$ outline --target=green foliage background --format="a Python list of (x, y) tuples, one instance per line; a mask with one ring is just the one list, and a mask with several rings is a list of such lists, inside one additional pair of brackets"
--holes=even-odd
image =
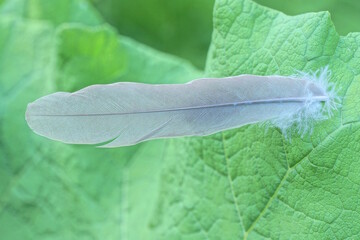
[[(359, 163), (358, 105), (359, 71), (358, 34), (339, 37), (360, 30), (360, 2), (348, 0), (293, 1), (271, 0), (257, 0), (257, 2), (290, 15), (323, 10), (330, 10), (331, 16), (321, 13), (289, 17), (259, 6), (248, 0), (171, 0), (11, 0), (0, 0), (0, 239), (131, 239), (291, 239), (358, 239), (360, 230), (358, 200), (360, 196)], [(91, 84), (124, 81), (155, 83), (181, 83), (206, 75), (230, 75), (246, 73), (267, 74), (292, 74), (291, 69), (311, 70), (322, 66), (327, 63), (334, 70), (331, 81), (342, 85), (343, 109), (334, 118), (315, 127), (313, 136), (304, 140), (295, 137), (291, 143), (286, 143), (276, 129), (265, 130), (256, 125), (229, 131), (205, 138), (190, 138), (152, 141), (131, 147), (107, 150), (84, 146), (71, 146), (47, 140), (32, 133), (25, 123), (24, 114), (27, 103), (54, 91), (74, 91)], [(272, 59), (283, 63), (277, 67)]]

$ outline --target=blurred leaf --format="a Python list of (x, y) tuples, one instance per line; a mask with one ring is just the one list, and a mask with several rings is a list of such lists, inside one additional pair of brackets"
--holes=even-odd
[[(126, 148), (108, 150), (82, 146), (70, 146), (49, 141), (33, 134), (25, 122), (24, 113), (28, 103), (44, 95), (62, 88), (73, 89), (104, 80), (108, 82), (120, 80), (146, 82), (184, 82), (200, 75), (191, 65), (184, 61), (158, 52), (127, 38), (116, 38), (115, 33), (107, 26), (62, 25), (56, 30), (51, 23), (30, 20), (28, 16), (22, 19), (5, 15), (17, 15), (13, 12), (0, 16), (0, 68), (2, 72), (0, 76), (0, 229), (2, 238), (15, 240), (40, 239), (126, 239), (128, 232), (126, 225), (131, 216), (141, 214), (141, 219), (134, 220), (135, 234), (145, 235), (149, 220), (157, 199), (159, 171), (163, 162), (162, 156), (167, 146), (165, 140), (161, 140)], [(141, 191), (143, 198), (137, 198), (136, 208), (128, 201)], [(124, 75), (113, 75), (117, 68), (121, 68)], [(103, 56), (95, 51), (103, 51), (109, 56)], [(92, 67), (97, 64), (100, 69), (95, 72)], [(88, 56), (81, 61), (73, 59), (81, 59), (84, 54)], [(65, 59), (73, 62), (70, 67)], [(130, 193), (128, 189), (138, 189)], [(83, 48), (93, 50), (84, 52)], [(113, 59), (119, 66), (113, 65)], [(44, 11), (44, 15), (52, 16)], [(93, 76), (88, 74), (92, 71)]]
[(67, 24), (58, 31), (58, 47), (57, 54), (58, 71), (57, 91), (75, 91), (92, 84), (103, 84), (121, 81), (132, 82), (159, 83), (168, 82), (179, 83), (193, 78), (202, 76), (202, 72), (198, 71), (187, 62), (176, 57), (159, 52), (124, 36), (117, 36), (111, 27), (104, 25), (93, 27), (77, 24)]
[(171, 53), (190, 60), (198, 67), (203, 69), (212, 31), (212, 12), (214, 0), (199, 0), (195, 1), (189, 0), (174, 0), (170, 1), (158, 0), (92, 0), (101, 13), (107, 21), (118, 29), (121, 34), (129, 36), (137, 40), (163, 51)]
[(114, 30), (104, 25), (96, 28), (88, 27), (81, 25), (66, 25), (60, 29), (58, 36), (58, 63), (60, 71), (58, 72), (57, 85), (59, 90), (64, 91), (75, 91), (89, 85), (101, 83), (104, 84), (113, 82), (122, 75), (126, 67), (126, 58), (124, 50), (121, 48), (118, 36)]
[[(55, 54), (55, 33), (49, 25), (28, 21), (1, 19), (1, 31), (10, 33), (3, 37), (8, 40), (2, 42), (0, 48), (8, 51), (0, 51), (1, 59), (7, 58), (0, 65), (7, 71), (2, 74), (1, 83), (2, 89), (0, 115), (0, 126), (1, 142), (0, 149), (1, 179), (0, 190), (1, 194), (0, 203), (0, 233), (10, 239), (101, 239), (104, 235), (111, 239), (120, 239), (126, 230), (120, 227), (128, 220), (122, 220), (132, 212), (142, 211), (142, 218), (133, 223), (137, 226), (136, 234), (144, 234), (149, 220), (146, 216), (152, 213), (151, 201), (155, 201), (157, 196), (157, 181), (162, 162), (161, 157), (167, 142), (161, 140), (128, 148), (106, 150), (87, 147), (65, 145), (46, 140), (33, 134), (26, 124), (24, 114), (27, 103), (37, 98), (54, 91)], [(199, 74), (190, 66), (171, 57), (167, 61), (166, 56), (126, 39), (126, 51), (131, 53), (131, 45), (136, 48), (135, 52), (143, 52), (142, 62), (135, 65), (128, 64), (135, 72), (131, 72), (131, 79), (139, 81), (160, 82), (172, 81), (177, 82), (190, 80)], [(139, 191), (143, 191), (142, 196), (148, 201), (136, 204), (137, 208), (130, 207), (127, 199), (128, 189), (133, 185)], [(142, 71), (157, 73), (143, 79)], [(19, 59), (30, 66), (19, 68)]]
[(329, 11), (331, 13), (331, 17), (339, 34), (344, 35), (348, 34), (349, 32), (353, 32), (360, 31), (360, 25), (358, 24), (360, 21), (360, 1), (346, 0), (319, 0), (315, 1), (311, 0), (294, 0), (290, 1), (278, 0), (253, 0), (256, 2), (265, 6), (279, 10), (287, 14), (295, 15), (307, 12)]

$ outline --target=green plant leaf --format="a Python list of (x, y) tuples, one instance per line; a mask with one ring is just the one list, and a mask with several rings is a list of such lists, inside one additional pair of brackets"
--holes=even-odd
[(329, 81), (336, 84), (342, 105), (331, 119), (317, 123), (314, 127), (314, 131), (303, 138), (294, 134), (291, 141), (286, 141), (278, 130), (274, 128), (266, 130), (263, 126), (254, 125), (218, 134), (201, 139), (192, 138), (183, 143), (185, 150), (179, 152), (178, 158), (164, 168), (161, 189), (157, 211), (154, 215), (153, 228), (161, 234), (156, 239), (352, 239), (359, 238), (360, 225), (358, 220), (360, 212), (358, 207), (360, 176), (359, 142), (360, 138), (359, 109), (357, 97), (355, 93), (359, 85), (359, 46), (360, 34), (353, 33), (341, 38), (337, 33), (327, 12), (306, 14), (292, 17), (261, 6), (249, 0), (218, 0), (215, 5), (214, 16), (214, 32), (207, 63), (207, 75), (216, 76), (227, 76), (243, 74), (256, 74), (265, 75), (278, 74), (285, 75), (294, 74), (296, 70), (308, 72), (329, 64), (332, 74)]

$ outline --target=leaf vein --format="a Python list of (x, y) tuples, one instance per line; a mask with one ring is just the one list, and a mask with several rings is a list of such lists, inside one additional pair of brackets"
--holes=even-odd
[(236, 195), (235, 194), (233, 183), (233, 180), (230, 173), (229, 163), (229, 159), (227, 153), (225, 145), (225, 139), (224, 134), (225, 133), (221, 132), (222, 138), (222, 142), (224, 154), (225, 161), (226, 165), (228, 181), (230, 186), (232, 196), (235, 206), (236, 211), (239, 219), (239, 223), (242, 229), (243, 233), (244, 235), (245, 233), (245, 229), (240, 211), (239, 206)]

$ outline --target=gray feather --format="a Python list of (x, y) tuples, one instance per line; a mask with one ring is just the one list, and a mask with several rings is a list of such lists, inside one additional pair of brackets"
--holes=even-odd
[(186, 84), (172, 84), (154, 85), (125, 82), (107, 85), (94, 85), (73, 93), (59, 92), (43, 97), (28, 105), (26, 113), (26, 120), (33, 131), (45, 137), (67, 143), (78, 144), (96, 144), (110, 142), (102, 147), (115, 147), (131, 145), (144, 141), (157, 138), (188, 136), (202, 136), (212, 134), (220, 131), (284, 116), (299, 110), (310, 97), (314, 101), (325, 101), (327, 97), (325, 92), (313, 82), (296, 78), (276, 76), (262, 76), (242, 75), (236, 77), (204, 79), (195, 80)]

